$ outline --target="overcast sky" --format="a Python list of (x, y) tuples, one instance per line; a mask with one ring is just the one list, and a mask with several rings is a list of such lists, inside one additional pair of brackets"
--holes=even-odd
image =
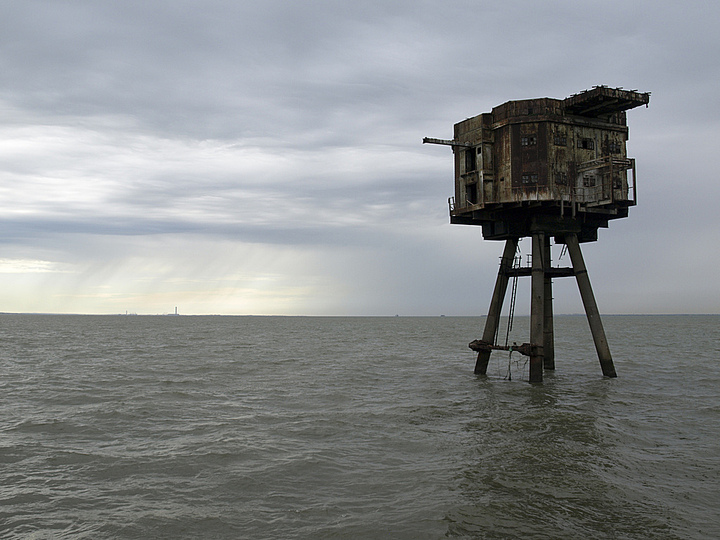
[[(628, 154), (637, 159), (639, 205), (582, 248), (602, 313), (720, 313), (719, 182), (715, 159), (720, 136), (720, 4), (716, 1), (621, 0), (379, 1), (0, 0), (0, 312), (148, 313), (227, 314), (386, 315), (485, 315), (504, 244), (482, 240), (481, 228), (449, 224), (447, 200), (454, 193), (451, 149), (421, 144), (423, 136), (452, 138), (452, 124), (512, 99), (567, 96), (599, 84), (652, 92), (650, 107), (630, 110)], [(573, 279), (555, 280), (556, 312), (575, 313), (583, 311)], [(517, 313), (529, 312), (528, 284), (521, 285)], [(527, 239), (520, 244), (524, 254), (531, 249)]]

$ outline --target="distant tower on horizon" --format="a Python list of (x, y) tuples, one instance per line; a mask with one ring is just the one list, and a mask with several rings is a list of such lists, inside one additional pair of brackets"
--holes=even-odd
[[(422, 142), (452, 146), (454, 155), (455, 195), (449, 201), (451, 223), (481, 226), (485, 240), (505, 240), (505, 246), (482, 338), (469, 344), (478, 355), (474, 373), (485, 375), (492, 350), (516, 351), (529, 356), (529, 382), (542, 382), (543, 369), (555, 369), (552, 294), (552, 278), (572, 276), (576, 278), (604, 376), (617, 377), (579, 244), (597, 240), (597, 228), (607, 227), (610, 220), (627, 217), (629, 208), (637, 204), (635, 160), (627, 157), (628, 128), (625, 111), (649, 103), (650, 93), (598, 86), (564, 99), (542, 98), (506, 102), (484, 113), (455, 124), (453, 140), (426, 138)], [(531, 275), (531, 315), (530, 342), (518, 346), (498, 345), (497, 338), (501, 311), (509, 280)], [(551, 267), (550, 238), (566, 246), (572, 262), (572, 268)], [(524, 237), (532, 237), (532, 265), (522, 268), (516, 258), (518, 241)], [(515, 299), (513, 295), (511, 302), (511, 317)]]

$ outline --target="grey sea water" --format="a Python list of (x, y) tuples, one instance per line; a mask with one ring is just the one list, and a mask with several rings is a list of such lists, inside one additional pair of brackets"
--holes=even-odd
[[(556, 373), (546, 373), (543, 385), (528, 384), (522, 358), (494, 352), (487, 379), (473, 376), (474, 356), (466, 344), (481, 335), (482, 318), (362, 318), (0, 315), (0, 538), (87, 538), (100, 539), (197, 538), (302, 539), (573, 538), (656, 539), (720, 538), (720, 316), (610, 316), (603, 319), (619, 377), (602, 379), (584, 316), (556, 316)], [(527, 340), (527, 318), (516, 319), (514, 340)]]

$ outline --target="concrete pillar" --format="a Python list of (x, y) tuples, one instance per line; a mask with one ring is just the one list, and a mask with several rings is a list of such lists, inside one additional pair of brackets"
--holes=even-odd
[(574, 272), (593, 338), (603, 374), (608, 377), (617, 377), (600, 316), (578, 240), (576, 234), (568, 234), (565, 239), (573, 266)]
[[(512, 268), (513, 262), (517, 248), (519, 238), (511, 238), (506, 241), (488, 313), (482, 338), (483, 341), (494, 344), (497, 333), (500, 320), (500, 316), (509, 279), (506, 271)], [(490, 356), (490, 351), (483, 351), (478, 353), (476, 364), (474, 374), (485, 375)]]
[[(545, 370), (555, 370), (554, 351), (554, 331), (553, 308), (552, 283), (552, 279), (547, 273), (544, 278), (544, 328), (543, 351), (543, 364)], [(551, 267), (551, 255), (550, 236), (546, 236), (544, 241), (543, 262), (545, 272)]]
[(545, 287), (544, 254), (545, 234), (540, 232), (533, 232), (532, 237), (531, 296), (530, 342), (533, 349), (530, 356), (529, 364), (529, 382), (542, 382), (543, 376), (543, 353), (545, 310)]

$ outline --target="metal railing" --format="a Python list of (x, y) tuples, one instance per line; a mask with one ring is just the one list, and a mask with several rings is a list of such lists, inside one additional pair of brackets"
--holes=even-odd
[(454, 197), (447, 199), (451, 215), (461, 209), (465, 211), (484, 208), (489, 203), (511, 203), (555, 201), (571, 204), (575, 203), (587, 207), (599, 207), (616, 204), (637, 205), (637, 196), (635, 166), (635, 159), (606, 156), (601, 158), (582, 163), (577, 168), (577, 177), (567, 184), (550, 183), (550, 185), (528, 184), (503, 190), (499, 198), (491, 200), (485, 198), (485, 184), (478, 182), (478, 201), (474, 202), (461, 199), (457, 201)]

